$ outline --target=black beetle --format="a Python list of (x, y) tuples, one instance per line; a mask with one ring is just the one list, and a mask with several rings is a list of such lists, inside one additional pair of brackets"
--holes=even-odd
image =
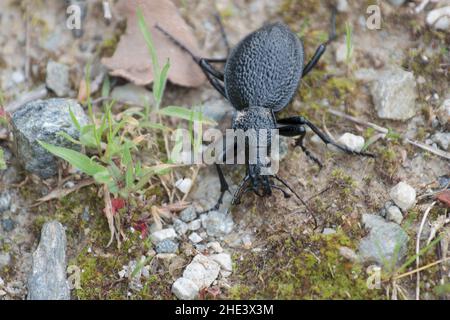
[[(309, 127), (326, 144), (330, 144), (347, 153), (352, 154), (373, 157), (370, 153), (358, 152), (336, 143), (316, 126), (303, 117), (299, 116), (282, 119), (277, 119), (276, 114), (287, 106), (295, 95), (299, 87), (301, 78), (307, 75), (315, 66), (325, 51), (327, 46), (336, 36), (333, 28), (328, 41), (320, 45), (312, 58), (305, 66), (303, 44), (301, 40), (282, 22), (268, 24), (248, 35), (236, 45), (225, 59), (210, 59), (198, 57), (176, 39), (159, 26), (155, 26), (178, 46), (189, 54), (201, 68), (212, 85), (236, 109), (231, 128), (244, 130), (253, 129), (257, 131), (261, 129), (278, 129), (281, 136), (298, 137), (296, 145), (301, 147), (307, 156), (321, 167), (321, 163), (305, 147), (303, 142), (306, 132), (305, 126)], [(261, 175), (261, 163), (253, 164), (246, 163), (246, 176), (243, 180), (233, 198), (232, 204), (238, 204), (242, 195), (251, 190), (260, 197), (271, 195), (273, 188), (281, 190), (285, 196), (290, 196), (282, 189), (273, 183), (272, 179), (279, 181), (301, 200), (288, 184), (276, 175)], [(220, 166), (216, 164), (221, 186), (221, 195), (214, 209), (218, 209), (225, 193), (229, 189)], [(210, 63), (225, 63), (224, 72), (218, 71)], [(333, 14), (332, 21), (333, 26), (335, 22), (335, 14)], [(267, 142), (270, 146), (270, 135)]]

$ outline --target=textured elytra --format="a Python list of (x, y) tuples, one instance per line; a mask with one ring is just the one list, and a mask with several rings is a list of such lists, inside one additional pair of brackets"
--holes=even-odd
[(225, 67), (225, 87), (227, 96), (232, 105), (239, 110), (249, 107), (258, 106), (278, 111), (282, 109), (291, 101), (297, 90), (302, 75), (304, 55), (303, 46), (300, 40), (285, 24), (278, 22), (263, 27), (244, 38), (231, 52)]

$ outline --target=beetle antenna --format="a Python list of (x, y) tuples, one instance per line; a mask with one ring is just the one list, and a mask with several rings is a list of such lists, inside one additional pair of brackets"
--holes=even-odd
[(182, 50), (189, 54), (196, 63), (199, 63), (200, 59), (198, 56), (197, 56), (183, 44), (168, 32), (161, 27), (157, 24), (155, 24), (155, 28), (159, 30), (161, 32), (167, 37), (177, 46)]
[(317, 220), (313, 212), (309, 207), (305, 201), (294, 191), (292, 187), (291, 187), (282, 179), (276, 175), (274, 175), (274, 178), (280, 182), (294, 194), (301, 202), (306, 208), (310, 214), (314, 221), (315, 226), (317, 229), (318, 225)]

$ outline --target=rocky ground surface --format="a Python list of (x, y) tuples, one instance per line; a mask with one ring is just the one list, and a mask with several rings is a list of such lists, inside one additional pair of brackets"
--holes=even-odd
[[(314, 134), (308, 132), (307, 147), (325, 163), (321, 170), (294, 145), (294, 140), (282, 139), (282, 160), (279, 174), (302, 196), (307, 208), (294, 197), (285, 199), (281, 193), (262, 199), (251, 195), (244, 197), (241, 205), (230, 207), (231, 193), (225, 195), (224, 204), (217, 210), (201, 213), (214, 205), (220, 194), (219, 181), (213, 169), (205, 167), (176, 170), (154, 184), (150, 190), (125, 205), (113, 204), (120, 210), (122, 230), (126, 239), (121, 246), (106, 246), (110, 237), (101, 188), (87, 182), (82, 173), (61, 164), (41, 148), (37, 139), (80, 149), (56, 133), (63, 131), (75, 140), (78, 136), (68, 108), (82, 124), (88, 121), (80, 98), (86, 64), (91, 63), (92, 86), (100, 87), (107, 71), (98, 58), (111, 55), (124, 28), (122, 21), (104, 22), (101, 1), (89, 4), (82, 35), (66, 29), (65, 6), (75, 3), (85, 6), (85, 1), (43, 1), (3, 1), (0, 5), (0, 67), (1, 103), (12, 116), (9, 127), (0, 123), (0, 144), (7, 167), (0, 171), (0, 299), (175, 299), (257, 298), (306, 299), (437, 299), (449, 297), (450, 263), (447, 259), (450, 236), (448, 187), (450, 182), (449, 146), (450, 136), (450, 18), (444, 18), (450, 7), (449, 1), (389, 1), (381, 6), (381, 29), (369, 30), (367, 25), (369, 1), (357, 4), (343, 0), (337, 1), (339, 38), (331, 44), (318, 66), (303, 82), (295, 99), (281, 114), (306, 116), (342, 144), (354, 150), (368, 149), (376, 158), (349, 156), (325, 146)], [(267, 21), (282, 20), (303, 38), (307, 58), (312, 56), (316, 47), (326, 38), (330, 13), (325, 1), (265, 1), (221, 0), (216, 2), (230, 43), (234, 44)], [(221, 57), (226, 52), (210, 1), (175, 1), (184, 19), (193, 29), (202, 50), (210, 56)], [(233, 109), (207, 83), (197, 88), (184, 88), (168, 83), (163, 105), (204, 106), (205, 115), (220, 122), (222, 129), (228, 126)], [(137, 86), (119, 78), (111, 77), (111, 97), (130, 106), (142, 106), (142, 96), (152, 100), (151, 87)], [(232, 166), (224, 171), (233, 192), (245, 173), (241, 167)], [(346, 23), (352, 26), (351, 50), (345, 39)], [(409, 271), (426, 266), (419, 274)], [(84, 182), (85, 187), (68, 192)], [(180, 125), (173, 120), (168, 125)]]

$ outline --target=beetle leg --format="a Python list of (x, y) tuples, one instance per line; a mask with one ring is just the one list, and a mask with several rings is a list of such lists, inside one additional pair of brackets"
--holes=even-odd
[(356, 155), (371, 157), (375, 157), (375, 155), (367, 152), (359, 151), (352, 150), (345, 146), (343, 146), (333, 141), (328, 135), (323, 132), (316, 126), (304, 117), (299, 116), (293, 117), (282, 119), (277, 120), (277, 124), (295, 125), (299, 126), (300, 125), (305, 125), (309, 127), (326, 145), (332, 145), (344, 152), (349, 154)]
[(312, 154), (304, 145), (304, 138), (306, 134), (306, 129), (302, 126), (295, 125), (291, 125), (289, 126), (281, 127), (279, 128), (279, 132), (281, 136), (292, 137), (299, 136), (299, 137), (296, 141), (296, 146), (299, 146), (306, 155), (309, 158), (313, 161), (321, 168), (323, 167), (322, 163), (317, 158), (317, 157)]

